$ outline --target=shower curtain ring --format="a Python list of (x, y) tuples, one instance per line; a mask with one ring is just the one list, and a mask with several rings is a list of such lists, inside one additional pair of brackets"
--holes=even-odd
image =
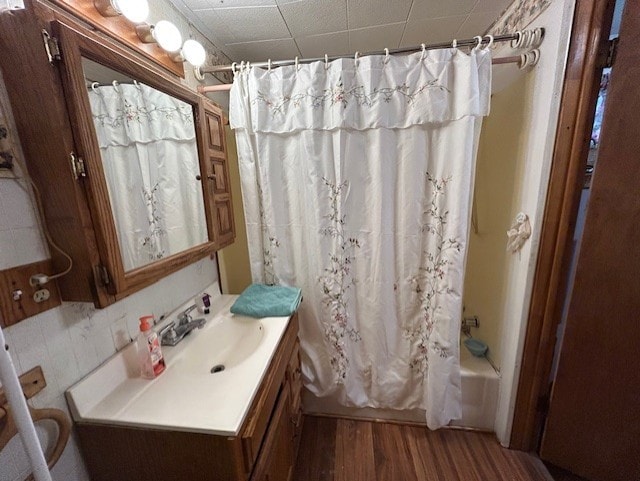
[(325, 53), (324, 57), (325, 69), (326, 70), (328, 70), (329, 66), (329, 63), (328, 54)]
[(513, 39), (511, 42), (511, 47), (514, 49), (519, 49), (522, 42), (522, 32), (520, 31), (516, 31), (515, 33), (516, 39)]
[(233, 62), (231, 68), (232, 72), (234, 75), (234, 77), (237, 73), (236, 66), (237, 68), (237, 62)]
[(112, 85), (117, 92), (117, 89), (119, 85), (118, 81), (117, 80), (113, 80)]
[(360, 54), (357, 50), (354, 55), (354, 61), (355, 67), (358, 67), (359, 63), (359, 58)]
[(298, 72), (299, 68), (299, 58), (297, 55), (295, 58), (295, 71)]
[(91, 89), (95, 92), (97, 92), (97, 88), (99, 85), (99, 83), (97, 82), (92, 82), (91, 85)]
[(494, 41), (494, 36), (489, 34), (487, 36), (489, 40), (489, 41), (485, 47), (485, 50), (489, 50), (493, 45)]
[(479, 50), (483, 40), (481, 36), (475, 36), (474, 38), (477, 42), (477, 44), (473, 47), (473, 51), (475, 51)]
[(426, 46), (423, 42), (421, 45), (421, 55), (420, 60), (423, 61), (426, 55)]
[(452, 43), (452, 47), (453, 49), (457, 49), (457, 39), (453, 39)]
[(384, 49), (385, 55), (384, 61), (383, 61), (385, 65), (389, 62), (390, 56), (389, 49), (385, 47)]
[(269, 57), (268, 62), (268, 72), (271, 72), (272, 66), (272, 61)]

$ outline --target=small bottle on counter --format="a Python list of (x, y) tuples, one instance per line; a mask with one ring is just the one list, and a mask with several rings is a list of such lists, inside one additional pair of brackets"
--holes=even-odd
[(140, 318), (140, 334), (138, 335), (137, 344), (138, 357), (140, 365), (141, 377), (149, 379), (153, 379), (163, 372), (166, 366), (161, 350), (160, 343), (157, 334), (152, 330), (153, 322), (153, 316), (149, 315)]
[(210, 312), (211, 300), (211, 296), (206, 292), (199, 295), (195, 297), (195, 303), (198, 308), (198, 311), (203, 314), (209, 314)]

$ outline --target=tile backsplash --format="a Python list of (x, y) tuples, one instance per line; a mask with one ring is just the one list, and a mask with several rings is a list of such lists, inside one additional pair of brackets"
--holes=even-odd
[[(3, 330), (17, 372), (21, 374), (37, 365), (41, 365), (48, 385), (30, 401), (33, 407), (39, 408), (52, 407), (68, 411), (64, 397), (64, 391), (134, 339), (138, 331), (138, 319), (141, 315), (153, 313), (158, 319), (196, 295), (204, 288), (217, 280), (216, 262), (206, 258), (163, 279), (157, 283), (105, 309), (95, 309), (91, 303), (65, 303), (61, 306), (27, 319)], [(19, 438), (15, 437), (0, 454), (0, 481), (21, 481), (30, 472), (28, 462)], [(63, 454), (52, 472), (55, 481), (89, 480), (73, 434)], [(51, 446), (54, 439), (43, 425), (38, 431), (44, 447)], [(0, 182), (0, 193), (4, 188), (4, 183)]]

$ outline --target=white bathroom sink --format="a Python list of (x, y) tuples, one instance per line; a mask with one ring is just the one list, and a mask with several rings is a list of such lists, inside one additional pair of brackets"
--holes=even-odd
[[(218, 295), (212, 299), (211, 314), (206, 316), (207, 321), (204, 327), (193, 331), (175, 347), (162, 347), (167, 367), (157, 379), (147, 380), (139, 377), (135, 343), (129, 345), (72, 387), (66, 393), (71, 412), (76, 421), (115, 425), (196, 432), (224, 435), (237, 435), (244, 419), (289, 321), (289, 317), (254, 319), (231, 314), (228, 309), (238, 296)], [(224, 370), (212, 373), (212, 368), (223, 364)], [(215, 284), (207, 292), (220, 292)], [(167, 318), (175, 319), (175, 313)]]
[[(262, 320), (239, 316), (229, 315), (219, 316), (208, 322), (202, 329), (193, 331), (182, 342), (190, 342), (188, 349), (183, 349), (179, 356), (173, 361), (173, 368), (182, 371), (186, 374), (210, 376), (212, 373), (229, 372), (250, 358), (260, 345), (264, 338), (265, 331)], [(217, 371), (213, 368), (223, 367)]]

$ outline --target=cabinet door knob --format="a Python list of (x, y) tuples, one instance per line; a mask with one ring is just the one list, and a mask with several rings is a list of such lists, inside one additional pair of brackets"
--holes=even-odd
[[(216, 175), (214, 174), (208, 174), (207, 177), (207, 179), (211, 180), (215, 180), (216, 179)], [(200, 181), (202, 178), (203, 177), (199, 174), (196, 175), (196, 180)]]

